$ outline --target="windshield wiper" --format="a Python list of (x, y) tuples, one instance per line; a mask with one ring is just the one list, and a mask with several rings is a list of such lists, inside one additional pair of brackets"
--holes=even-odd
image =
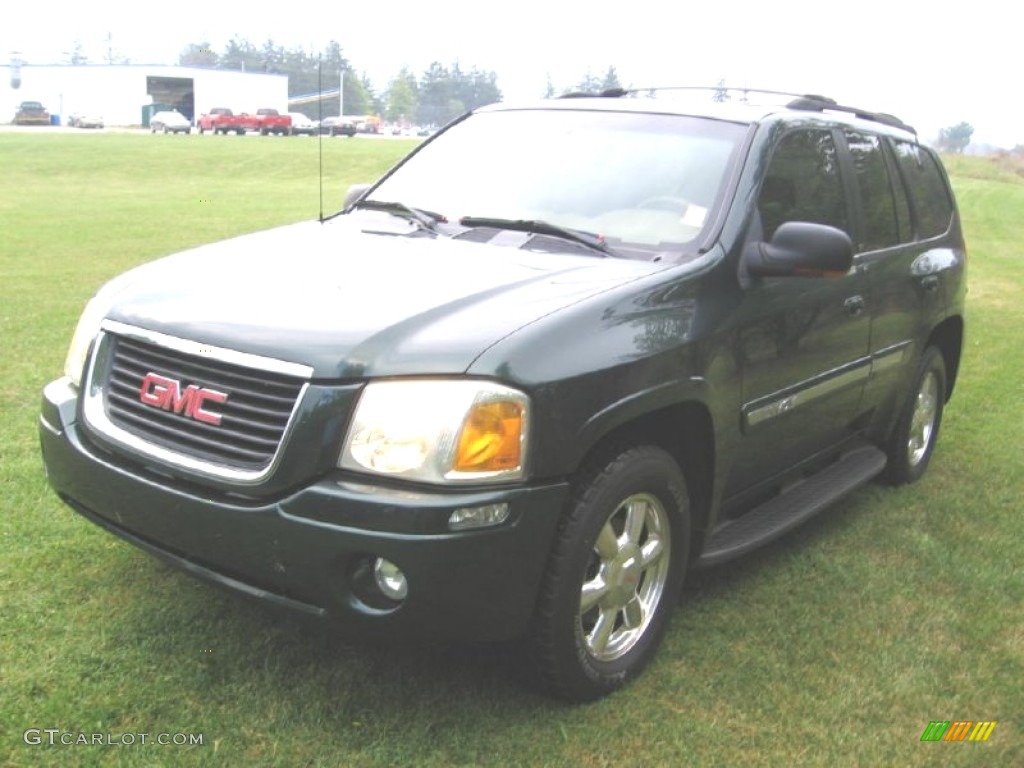
[(470, 227), (492, 227), (500, 229), (526, 232), (541, 235), (547, 235), (556, 237), (589, 247), (606, 255), (615, 254), (602, 237), (596, 234), (564, 227), (544, 220), (530, 219), (509, 219), (494, 217), (488, 217), (467, 216), (459, 219), (459, 224)]
[(368, 200), (364, 199), (358, 201), (352, 206), (352, 210), (361, 208), (384, 211), (417, 223), (421, 228), (431, 232), (437, 233), (437, 223), (446, 220), (442, 215), (410, 206), (402, 202), (392, 201)]

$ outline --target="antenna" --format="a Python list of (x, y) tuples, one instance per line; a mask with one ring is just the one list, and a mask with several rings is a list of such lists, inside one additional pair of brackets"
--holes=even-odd
[(323, 141), (322, 125), (323, 115), (322, 61), (322, 53), (318, 58), (318, 126), (317, 130), (318, 144), (319, 178), (319, 220), (322, 224), (324, 220), (323, 211), (323, 155), (322, 151)]

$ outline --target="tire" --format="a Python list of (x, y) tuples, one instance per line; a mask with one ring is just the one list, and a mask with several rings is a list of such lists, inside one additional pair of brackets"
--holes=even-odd
[(925, 350), (914, 377), (912, 386), (886, 450), (888, 460), (882, 479), (891, 486), (916, 482), (925, 473), (938, 438), (946, 396), (946, 369), (943, 355), (938, 348), (931, 346)]
[(684, 474), (668, 453), (651, 445), (613, 452), (581, 469), (559, 527), (542, 585), (529, 640), (533, 664), (541, 685), (556, 696), (579, 703), (595, 700), (623, 686), (646, 666), (657, 650), (681, 590), (687, 563), (690, 536), (689, 499)]

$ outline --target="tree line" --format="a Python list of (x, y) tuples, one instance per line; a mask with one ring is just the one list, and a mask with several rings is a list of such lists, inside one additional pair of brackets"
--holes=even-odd
[[(457, 61), (447, 66), (435, 60), (419, 77), (403, 66), (382, 92), (378, 92), (365, 72), (360, 73), (344, 54), (338, 41), (330, 41), (319, 53), (295, 47), (287, 49), (268, 39), (261, 47), (236, 36), (219, 52), (207, 41), (187, 45), (180, 54), (178, 64), (182, 66), (196, 66), (285, 75), (289, 76), (289, 98), (311, 95), (337, 88), (341, 80), (343, 109), (346, 115), (379, 115), (389, 121), (439, 126), (471, 109), (501, 100), (502, 95), (495, 72), (474, 68), (463, 69)], [(314, 101), (294, 108), (313, 118), (338, 116), (339, 110), (338, 98), (330, 97), (318, 104)]]

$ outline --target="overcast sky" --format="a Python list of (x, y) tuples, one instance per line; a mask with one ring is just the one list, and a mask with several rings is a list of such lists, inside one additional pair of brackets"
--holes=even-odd
[(380, 92), (403, 64), (418, 75), (433, 61), (495, 71), (507, 101), (541, 97), (549, 75), (557, 90), (576, 84), (588, 71), (600, 76), (613, 64), (624, 85), (640, 86), (689, 84), (712, 85), (724, 78), (728, 85), (825, 94), (851, 105), (896, 114), (930, 140), (940, 128), (965, 120), (975, 126), (974, 140), (1010, 147), (1024, 142), (1020, 102), (1019, 24), (1015, 4), (985, 0), (914, 8), (912, 3), (889, 0), (830, 3), (825, 0), (768, 0), (691, 4), (637, 0), (516, 0), (512, 2), (449, 0), (345, 0), (286, 3), (221, 3), (197, 0), (152, 3), (136, 0), (8, 1), (0, 25), (0, 54), (5, 60), (15, 51), (28, 63), (63, 63), (78, 40), (91, 61), (102, 62), (109, 32), (116, 51), (137, 63), (174, 63), (185, 44), (207, 40), (220, 51), (234, 34), (260, 45), (271, 37), (279, 45), (317, 50), (334, 38), (357, 70), (367, 72)]

